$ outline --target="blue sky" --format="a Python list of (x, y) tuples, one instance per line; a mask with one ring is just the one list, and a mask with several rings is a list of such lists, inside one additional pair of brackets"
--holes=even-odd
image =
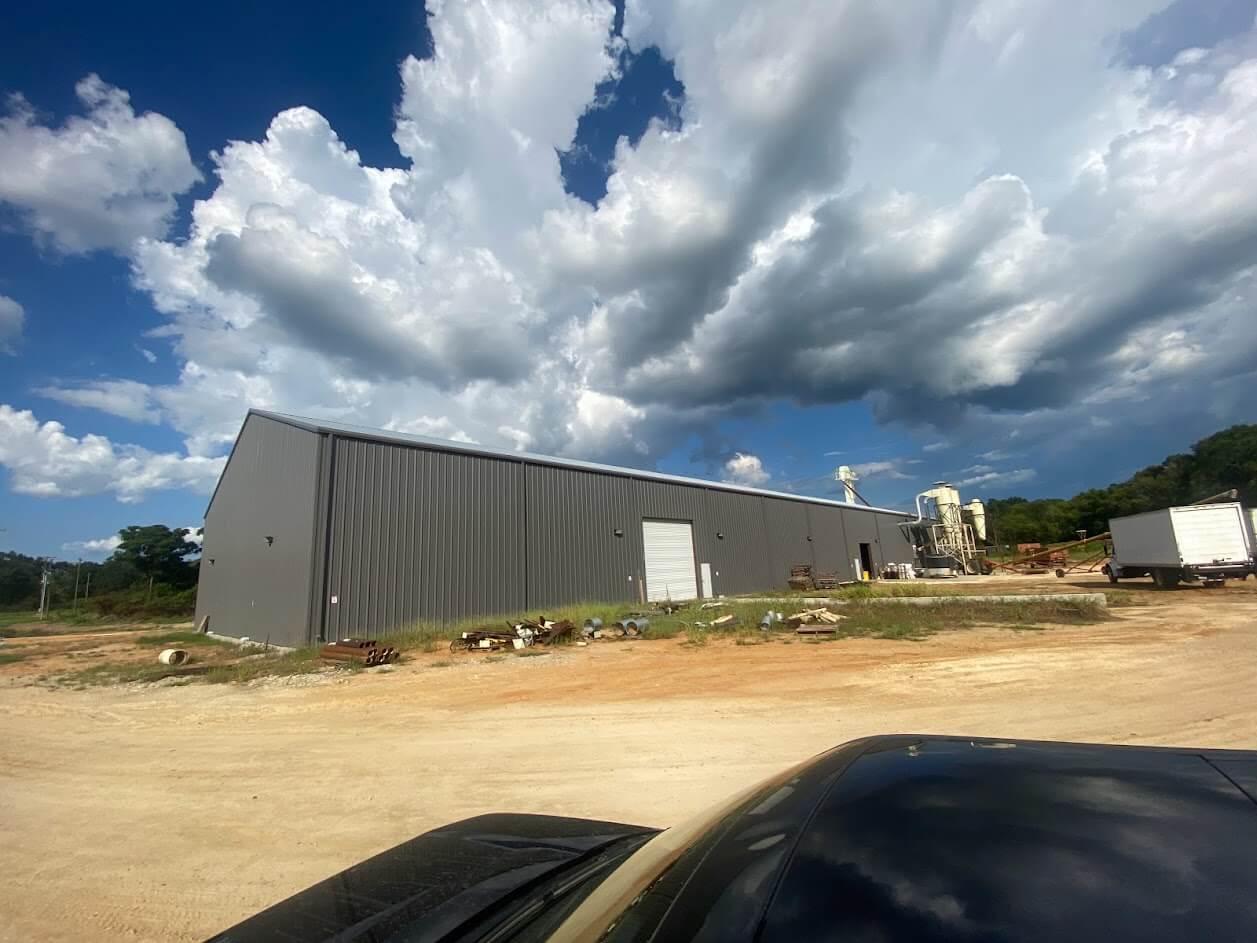
[(230, 440), (249, 405), (811, 493), (830, 493), (836, 464), (857, 465), (866, 498), (897, 507), (938, 478), (961, 482), (967, 496), (1063, 495), (1118, 479), (1226, 425), (1255, 419), (1257, 200), (1248, 181), (1257, 146), (1257, 2), (1125, 0), (1060, 16), (1058, 4), (940, 4), (912, 14), (893, 5), (633, 3), (626, 12), (596, 0), (504, 1), (486, 8), (448, 3), (429, 16), (421, 4), (220, 4), (209, 14), (166, 4), (27, 6), (0, 12), (0, 92), (9, 97), (0, 148), (0, 549), (72, 556), (131, 522), (196, 525)]

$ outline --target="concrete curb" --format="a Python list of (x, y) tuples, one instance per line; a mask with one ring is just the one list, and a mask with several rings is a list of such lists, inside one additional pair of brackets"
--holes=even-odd
[(874, 604), (905, 603), (915, 605), (933, 605), (957, 602), (1061, 602), (1087, 602), (1107, 609), (1107, 599), (1104, 593), (1057, 593), (1047, 594), (982, 595), (942, 594), (935, 596), (881, 596), (858, 600), (823, 597), (738, 597), (727, 601), (731, 603), (753, 602), (760, 603), (797, 603), (801, 605), (848, 605), (856, 602)]
[(1077, 602), (1094, 604), (1102, 608), (1107, 608), (1107, 597), (1102, 593), (1058, 593), (1054, 594), (991, 595), (906, 596), (902, 597), (877, 597), (863, 600), (864, 603), (880, 604), (889, 603), (906, 603), (916, 605), (931, 605), (961, 602), (969, 603), (992, 602), (1008, 603), (1029, 602)]
[(293, 647), (271, 644), (247, 638), (239, 638), (223, 635), (209, 631), (202, 633), (212, 639), (233, 644), (243, 648), (254, 648), (282, 653), (287, 653), (297, 650)]

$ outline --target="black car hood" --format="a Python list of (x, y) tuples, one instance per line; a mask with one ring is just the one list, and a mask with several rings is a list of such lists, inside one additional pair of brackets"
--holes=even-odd
[[(1257, 758), (1247, 752), (1001, 741), (961, 738), (896, 736), (873, 738), (824, 754), (766, 796), (757, 795), (692, 844), (651, 886), (601, 924), (613, 943), (670, 940), (773, 943), (821, 940), (992, 943), (1218, 940), (1257, 940)], [(574, 924), (600, 906), (596, 890), (572, 917)], [(600, 939), (597, 929), (571, 938)]]
[(313, 886), (213, 937), (211, 943), (256, 943), (260, 941), (384, 941), (404, 927), (407, 940), (441, 939), (496, 905), (547, 877), (634, 836), (649, 837), (655, 829), (591, 820), (534, 815), (492, 814), (457, 822), (412, 839)]

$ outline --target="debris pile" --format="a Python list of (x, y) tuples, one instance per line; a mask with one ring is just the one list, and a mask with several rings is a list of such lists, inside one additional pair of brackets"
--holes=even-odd
[(350, 638), (329, 643), (324, 646), (320, 653), (322, 659), (335, 662), (350, 662), (363, 664), (368, 667), (393, 663), (399, 658), (399, 652), (391, 646), (380, 646), (378, 641), (369, 639), (354, 639)]
[(488, 628), (463, 632), (461, 637), (450, 642), (450, 652), (476, 651), (493, 652), (508, 648), (519, 650), (537, 644), (546, 645), (569, 640), (575, 631), (575, 625), (569, 620), (550, 620), (540, 615), (536, 620), (524, 619), (516, 623), (507, 623), (507, 631)]
[(770, 610), (760, 620), (759, 625), (760, 629), (767, 631), (776, 623), (781, 623), (784, 619), (783, 613)]
[(844, 585), (848, 585), (857, 581), (843, 580), (837, 571), (819, 571), (807, 564), (799, 564), (791, 567), (790, 577), (787, 582), (790, 588), (795, 591), (832, 590)]
[(649, 618), (639, 613), (632, 613), (609, 626), (604, 626), (601, 619), (595, 618), (587, 619), (582, 630), (582, 636), (586, 639), (619, 638), (627, 637), (632, 638), (638, 638), (649, 625)]
[(803, 610), (786, 617), (786, 623), (799, 634), (832, 634), (836, 632), (835, 626), (839, 624), (845, 617), (824, 608)]
[(697, 621), (692, 624), (699, 628), (730, 628), (738, 625), (740, 621), (736, 615), (732, 614), (727, 614), (708, 621)]
[(791, 567), (791, 573), (787, 583), (792, 590), (801, 591), (805, 591), (813, 588), (812, 566), (807, 564), (799, 564)]

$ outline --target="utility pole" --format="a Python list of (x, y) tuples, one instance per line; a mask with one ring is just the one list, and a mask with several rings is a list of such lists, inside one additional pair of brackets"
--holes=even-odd
[(85, 601), (90, 597), (90, 591), (91, 573), (90, 570), (86, 578), (86, 582), (84, 596)]
[(50, 573), (47, 563), (45, 563), (42, 570), (41, 579), (39, 614), (41, 618), (46, 618), (48, 602), (48, 593)]
[(73, 607), (77, 612), (78, 606), (79, 582), (82, 559), (80, 557), (76, 563), (76, 572)]

